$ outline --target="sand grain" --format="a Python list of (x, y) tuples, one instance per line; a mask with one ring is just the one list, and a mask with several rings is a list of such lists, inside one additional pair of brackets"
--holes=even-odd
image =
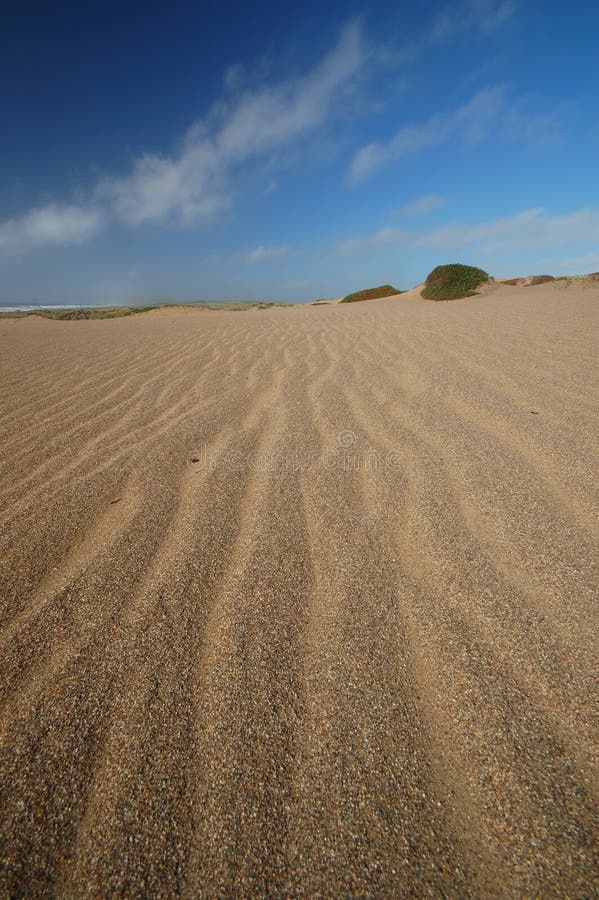
[(591, 896), (596, 872), (593, 837), (597, 822), (596, 751), (597, 420), (595, 411), (597, 290), (545, 285), (521, 291), (498, 287), (486, 295), (446, 305), (420, 302), (410, 296), (366, 303), (232, 313), (177, 311), (113, 320), (58, 322), (39, 319), (0, 321), (0, 613), (2, 654), (0, 784), (1, 895), (6, 896), (190, 896), (240, 895)]

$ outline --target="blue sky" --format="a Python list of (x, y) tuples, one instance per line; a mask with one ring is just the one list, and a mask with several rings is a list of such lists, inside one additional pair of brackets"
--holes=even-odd
[(549, 0), (461, 0), (451, 3), (304, 3), (295, 9), (282, 3), (135, 2), (23, 2), (6, 4), (0, 35), (0, 107), (4, 113), (0, 150), (0, 302), (93, 302), (249, 298), (299, 301), (335, 295), (386, 281), (404, 289), (419, 283), (436, 264), (459, 261), (482, 266), (498, 277), (546, 271), (558, 274), (599, 270), (599, 104), (598, 3)]

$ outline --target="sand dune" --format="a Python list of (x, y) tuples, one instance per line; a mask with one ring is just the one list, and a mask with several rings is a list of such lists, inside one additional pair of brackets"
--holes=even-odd
[(121, 320), (58, 322), (35, 319), (0, 321), (0, 614), (1, 680), (0, 827), (2, 896), (186, 896), (247, 895), (590, 896), (597, 864), (592, 841), (597, 812), (595, 656), (597, 574), (596, 383), (597, 288), (544, 285), (523, 290), (497, 286), (487, 295), (453, 303), (421, 303), (413, 295), (365, 303), (233, 313), (167, 310)]

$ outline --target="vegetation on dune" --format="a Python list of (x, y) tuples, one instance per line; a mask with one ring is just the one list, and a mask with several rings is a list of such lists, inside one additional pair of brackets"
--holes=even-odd
[(388, 284), (387, 284), (349, 294), (343, 298), (340, 302), (343, 303), (355, 302), (373, 299), (377, 299), (394, 295), (398, 295), (404, 293)]
[(532, 286), (545, 283), (551, 282), (556, 280), (554, 276), (548, 275), (540, 275), (536, 276), (532, 276), (530, 280), (526, 286)]
[(93, 319), (116, 318), (124, 317), (144, 312), (159, 308), (155, 306), (147, 306), (145, 307), (125, 307), (103, 308), (88, 308), (57, 310), (40, 310), (39, 315), (61, 321), (72, 320)]
[(145, 307), (110, 307), (65, 309), (61, 308), (41, 308), (34, 310), (0, 310), (0, 317), (20, 318), (33, 317), (41, 317), (59, 321), (90, 319), (121, 318), (163, 307), (153, 306)]
[(140, 307), (134, 306), (104, 307), (86, 307), (70, 309), (58, 308), (39, 308), (34, 311), (30, 310), (3, 311), (0, 307), (0, 317), (21, 318), (32, 316), (38, 316), (59, 321), (63, 321), (116, 318), (121, 318), (155, 310), (174, 310), (181, 309), (231, 311), (247, 311), (253, 309), (263, 310), (278, 307), (290, 306), (292, 305), (268, 301), (226, 302), (218, 303), (167, 304), (159, 304)]
[[(265, 309), (285, 307), (289, 307), (294, 304), (289, 304), (276, 302), (272, 301), (262, 301), (258, 302), (248, 303), (248, 308)], [(241, 304), (237, 309), (244, 309)], [(229, 307), (233, 310), (233, 306)], [(210, 307), (215, 309), (218, 307)]]
[(536, 275), (532, 276), (519, 277), (508, 279), (504, 279), (499, 282), (500, 284), (510, 286), (520, 286), (525, 287), (537, 285), (545, 283), (553, 282), (557, 280), (564, 280), (567, 276), (557, 278), (551, 275)]
[(463, 264), (449, 264), (435, 268), (427, 277), (424, 288), (421, 293), (424, 298), (438, 301), (458, 299), (474, 295), (480, 285), (489, 281), (491, 277), (484, 270)]
[(555, 282), (561, 287), (568, 288), (573, 286), (582, 287), (595, 287), (599, 281), (599, 273), (591, 273), (584, 275), (569, 275), (557, 276), (551, 280)]

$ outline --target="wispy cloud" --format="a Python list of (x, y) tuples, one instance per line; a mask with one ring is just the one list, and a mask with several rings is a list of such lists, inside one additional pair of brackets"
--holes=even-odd
[(515, 13), (518, 4), (513, 0), (466, 0), (466, 2), (450, 4), (439, 13), (433, 22), (430, 33), (430, 42), (436, 43), (450, 39), (460, 32), (471, 30), (477, 30), (484, 33), (491, 33), (507, 23)]
[(538, 109), (538, 103), (535, 98), (525, 97), (512, 105), (503, 118), (502, 130), (507, 140), (525, 145), (534, 149), (541, 149), (554, 146), (559, 143), (563, 135), (566, 110), (563, 104), (549, 111)]
[[(581, 271), (595, 266), (598, 257), (594, 249), (599, 243), (599, 209), (587, 208), (560, 215), (549, 215), (541, 208), (532, 208), (508, 216), (473, 224), (452, 223), (427, 231), (387, 228), (380, 229), (369, 235), (347, 239), (338, 243), (335, 249), (338, 255), (350, 257), (371, 254), (374, 249), (394, 245), (406, 252), (425, 249), (437, 249), (444, 253), (455, 255), (469, 254), (472, 258), (521, 259), (527, 256), (532, 260), (532, 254), (559, 252), (560, 258), (551, 266), (551, 259), (543, 261), (556, 271), (562, 268)], [(562, 253), (570, 248), (574, 253), (589, 248), (589, 253), (564, 258)]]
[(515, 0), (459, 0), (443, 7), (434, 17), (427, 30), (398, 49), (392, 51), (394, 60), (398, 63), (411, 63), (440, 45), (450, 42), (461, 36), (474, 34), (478, 37), (490, 36), (501, 27), (507, 24), (517, 10), (518, 4)]
[(229, 65), (227, 68), (224, 75), (223, 82), (226, 89), (231, 92), (239, 90), (242, 86), (246, 78), (246, 73), (245, 66), (240, 63)]
[(472, 225), (450, 224), (418, 236), (412, 242), (413, 246), (424, 247), (438, 247), (444, 250), (455, 250), (463, 248), (476, 248), (483, 254), (502, 255), (538, 250), (560, 249), (574, 244), (582, 246), (599, 243), (599, 210), (588, 208), (557, 216), (547, 215), (543, 209), (535, 208), (519, 212), (514, 215)]
[(338, 96), (348, 90), (353, 79), (365, 65), (368, 53), (360, 26), (352, 23), (343, 29), (337, 45), (308, 75), (280, 84), (237, 95), (230, 101), (218, 104), (207, 118), (196, 123), (189, 131), (178, 154), (166, 157), (145, 154), (135, 162), (132, 172), (124, 178), (106, 180), (100, 188), (101, 195), (111, 204), (119, 218), (131, 225), (161, 221), (194, 222), (210, 219), (230, 206), (232, 201), (232, 176), (240, 166), (254, 159), (266, 158), (322, 125), (332, 112)]
[(373, 234), (365, 237), (348, 239), (338, 243), (336, 247), (336, 253), (341, 256), (348, 257), (362, 254), (364, 252), (382, 248), (399, 242), (404, 239), (409, 238), (410, 232), (403, 229), (390, 227), (385, 227), (378, 230)]
[(84, 242), (98, 233), (103, 226), (103, 216), (100, 210), (73, 205), (62, 205), (50, 204), (33, 209), (19, 218), (13, 218), (0, 223), (0, 249), (10, 253), (21, 253), (27, 250), (44, 245), (76, 244)]
[(498, 85), (479, 91), (467, 103), (450, 113), (442, 113), (434, 114), (421, 124), (404, 126), (397, 131), (390, 140), (367, 144), (356, 153), (349, 168), (348, 179), (353, 185), (369, 178), (377, 170), (394, 160), (399, 160), (443, 143), (457, 135), (464, 142), (470, 145), (478, 144), (485, 138), (496, 121), (504, 102), (505, 86)]
[(410, 216), (423, 215), (441, 208), (447, 204), (447, 198), (439, 194), (433, 193), (429, 193), (416, 198), (414, 200), (400, 208), (399, 213)]
[(548, 260), (541, 260), (541, 265), (552, 265), (555, 271), (563, 274), (582, 273), (582, 274), (599, 270), (599, 254), (596, 250), (589, 253), (578, 256), (559, 258), (552, 257)]
[(334, 117), (365, 68), (370, 52), (359, 23), (353, 22), (343, 28), (336, 46), (307, 74), (285, 82), (242, 91), (243, 70), (238, 66), (228, 70), (224, 78), (230, 96), (216, 103), (208, 115), (190, 128), (176, 153), (170, 155), (144, 154), (134, 161), (130, 172), (124, 176), (104, 176), (90, 193), (87, 206), (54, 205), (30, 211), (20, 219), (0, 223), (0, 246), (23, 250), (46, 243), (81, 242), (94, 235), (105, 221), (116, 220), (132, 227), (153, 223), (185, 225), (210, 221), (231, 207), (236, 193), (236, 177), (241, 167), (253, 161), (267, 160), (328, 122)]
[[(46, 244), (80, 243), (92, 237), (111, 221), (130, 227), (159, 224), (184, 226), (212, 221), (235, 206), (243, 173), (250, 164), (275, 162), (295, 151), (301, 141), (349, 111), (355, 116), (362, 114), (367, 104), (356, 102), (356, 92), (371, 75), (373, 67), (404, 64), (435, 42), (451, 39), (457, 29), (490, 32), (509, 19), (515, 6), (512, 0), (464, 0), (441, 13), (422, 38), (403, 48), (370, 46), (358, 21), (344, 26), (334, 47), (308, 73), (276, 84), (259, 83), (242, 63), (235, 63), (224, 70), (223, 96), (205, 116), (192, 125), (173, 153), (141, 153), (125, 174), (107, 174), (89, 189), (86, 202), (52, 204), (33, 209), (19, 218), (0, 222), (0, 249), (20, 252)], [(468, 104), (453, 113), (432, 116), (426, 122), (401, 128), (389, 141), (366, 145), (356, 154), (350, 172), (350, 181), (360, 181), (388, 162), (439, 144), (459, 130), (465, 140), (474, 143), (483, 139), (503, 89), (491, 88), (476, 95)], [(521, 127), (514, 119), (512, 130)], [(274, 189), (274, 179), (267, 190)]]
[(288, 245), (280, 245), (278, 246), (258, 246), (243, 256), (245, 262), (252, 264), (269, 261), (285, 256), (289, 250)]
[(131, 226), (167, 221), (185, 224), (209, 220), (230, 207), (232, 201), (224, 181), (224, 171), (213, 147), (202, 143), (188, 147), (176, 158), (145, 155), (135, 161), (131, 174), (122, 179), (105, 179), (98, 187), (97, 197), (100, 202), (106, 203), (118, 219)]

